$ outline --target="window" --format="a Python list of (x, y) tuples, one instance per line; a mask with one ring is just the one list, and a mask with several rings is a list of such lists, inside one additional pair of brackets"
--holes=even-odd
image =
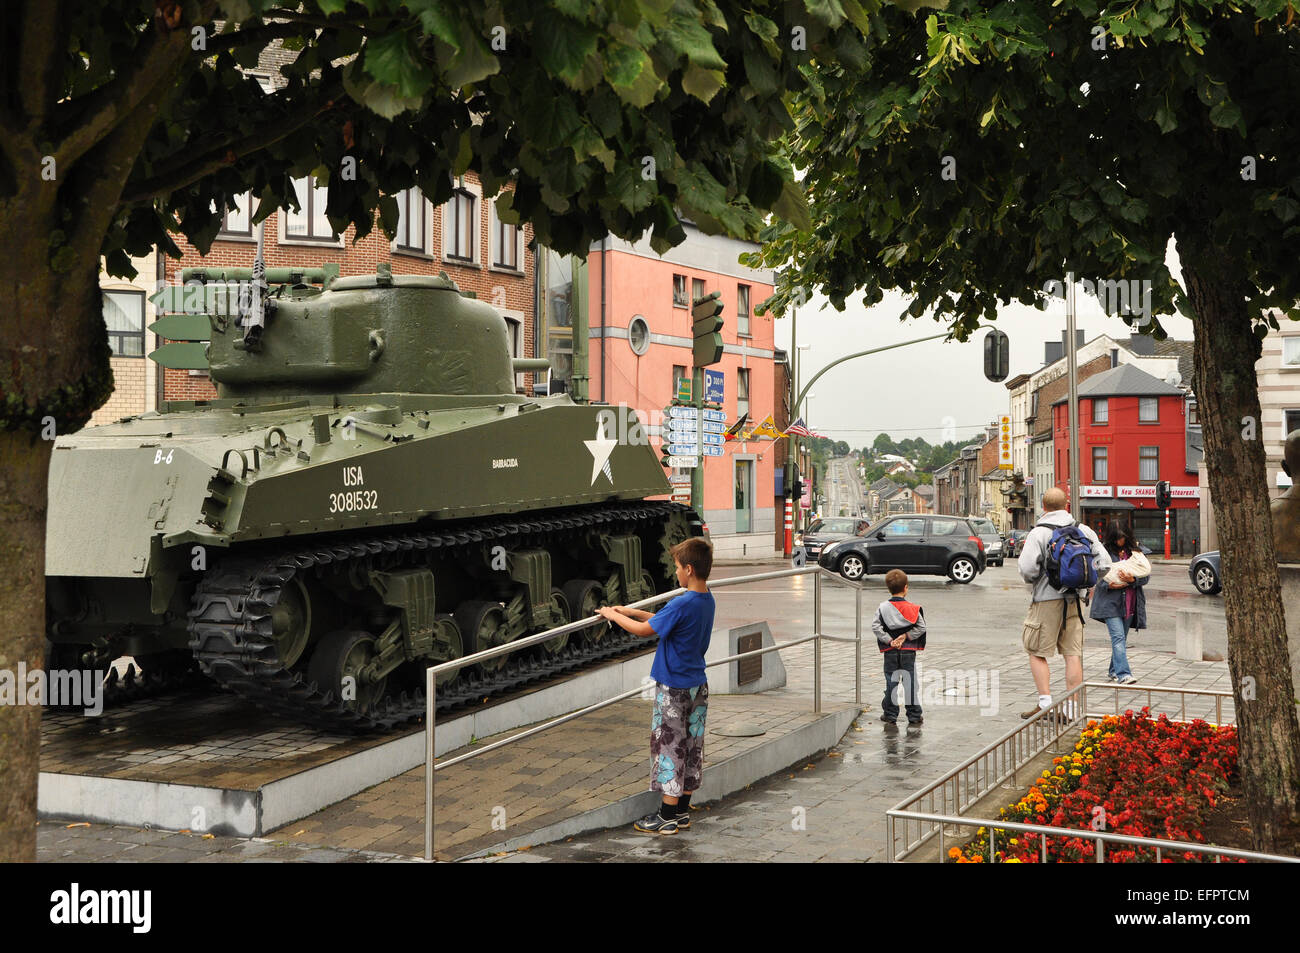
[(1139, 422), (1158, 422), (1159, 416), (1158, 409), (1159, 397), (1139, 397)]
[(474, 261), (475, 237), (475, 196), (460, 184), (444, 207), (443, 220), (444, 244), (444, 253), (446, 258), (469, 262)]
[(522, 256), (523, 244), (522, 237), (523, 233), (521, 226), (503, 221), (497, 214), (497, 203), (493, 201), (491, 220), (491, 261), (493, 267), (518, 272), (523, 272)]
[(1139, 456), (1139, 483), (1153, 483), (1159, 480), (1159, 447), (1140, 447)]
[(707, 294), (706, 287), (706, 282), (702, 279), (696, 278), (692, 280), (692, 295), (691, 302), (693, 303), (703, 297)]
[(1284, 410), (1284, 431), (1282, 437), (1283, 441), (1293, 431), (1300, 428), (1300, 410)]
[(1284, 366), (1300, 366), (1300, 336), (1282, 337), (1282, 362)]
[(630, 347), (637, 356), (645, 355), (650, 342), (650, 333), (648, 323), (642, 315), (635, 315), (630, 322), (628, 331)]
[(901, 518), (890, 522), (885, 530), (887, 537), (923, 537), (925, 530), (925, 518)]
[(687, 280), (685, 275), (673, 274), (673, 307), (689, 307), (689, 302), (687, 298)]
[(422, 193), (416, 187), (400, 191), (396, 196), (399, 217), (395, 243), (396, 250), (425, 254), (429, 252), (426, 225), (426, 202)]
[(1093, 399), (1091, 403), (1092, 405), (1092, 424), (1108, 424), (1108, 399)]
[(250, 192), (245, 192), (234, 197), (237, 207), (233, 209), (224, 209), (218, 237), (229, 236), (252, 237), (252, 226), (250, 212)]
[(1108, 483), (1108, 447), (1092, 447), (1092, 483), (1097, 484), (1103, 484)]
[(748, 369), (741, 368), (737, 370), (737, 420), (750, 412), (750, 373)]
[(313, 176), (293, 179), (292, 183), (300, 208), (297, 212), (285, 210), (285, 236), (290, 239), (304, 241), (337, 242), (337, 237), (326, 217), (328, 186), (316, 186)]
[(145, 296), (143, 291), (103, 291), (102, 296), (103, 315), (108, 331), (108, 339), (113, 355), (121, 357), (144, 357), (144, 326)]
[(746, 336), (750, 336), (750, 318), (751, 314), (750, 301), (750, 285), (739, 285), (737, 299), (737, 333)]
[(1187, 422), (1189, 426), (1199, 426), (1199, 417), (1196, 403), (1190, 402), (1187, 405)]
[(954, 535), (959, 532), (959, 521), (954, 519), (936, 519), (931, 521), (931, 534), (937, 536)]
[(681, 365), (673, 365), (672, 370), (672, 393), (670, 399), (675, 399), (679, 388), (680, 382), (687, 377), (687, 370), (685, 366)]

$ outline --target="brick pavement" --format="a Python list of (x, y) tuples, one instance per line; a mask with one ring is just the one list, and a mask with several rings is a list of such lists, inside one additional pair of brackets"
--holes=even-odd
[[(436, 779), (435, 836), (438, 859), (464, 857), (647, 790), (649, 769), (648, 736), (649, 705), (646, 700), (632, 699), (438, 772)], [(423, 856), (424, 846), (425, 776), (423, 765), (271, 833), (274, 838)], [(706, 738), (706, 764), (717, 764), (815, 721), (809, 698), (778, 691), (762, 695), (714, 696), (710, 699), (709, 732)], [(715, 733), (718, 728), (740, 724), (757, 727), (765, 733), (755, 737), (725, 737)], [(485, 745), (516, 732), (480, 739)]]

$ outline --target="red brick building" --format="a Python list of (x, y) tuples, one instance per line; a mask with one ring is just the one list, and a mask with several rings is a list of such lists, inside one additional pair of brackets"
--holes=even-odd
[[(1136, 538), (1151, 549), (1163, 553), (1165, 514), (1155, 508), (1155, 483), (1165, 479), (1173, 485), (1173, 498), (1170, 515), (1171, 547), (1174, 552), (1193, 552), (1199, 533), (1199, 496), (1196, 475), (1187, 473), (1188, 433), (1188, 394), (1128, 363), (1095, 375), (1079, 385), (1080, 502), (1082, 519), (1102, 534), (1109, 519), (1118, 516), (1129, 523)], [(1068, 399), (1062, 398), (1052, 405), (1056, 485), (1069, 493)]]

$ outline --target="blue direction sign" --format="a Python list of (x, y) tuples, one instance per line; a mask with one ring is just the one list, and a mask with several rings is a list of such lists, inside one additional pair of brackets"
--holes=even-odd
[(702, 429), (707, 433), (714, 434), (723, 434), (725, 431), (725, 424), (721, 422), (717, 422), (709, 420), (705, 420), (702, 425)]
[[(699, 413), (696, 407), (677, 406), (673, 406), (668, 409), (669, 416), (675, 418), (698, 419)], [(710, 412), (706, 411), (706, 414)]]
[[(726, 414), (722, 411), (705, 408), (702, 412), (704, 421), (723, 423), (726, 419)], [(695, 408), (689, 408), (693, 411)]]
[(723, 449), (721, 446), (709, 445), (705, 445), (703, 448), (704, 455), (709, 456), (723, 456)]
[(703, 434), (703, 441), (705, 445), (721, 446), (724, 442), (722, 434), (708, 433), (707, 432)]
[(704, 368), (705, 392), (705, 402), (721, 404), (724, 399), (725, 389), (724, 384), (726, 375), (721, 371), (716, 371), (710, 368)]
[(694, 418), (674, 417), (669, 419), (669, 429), (676, 431), (682, 431), (689, 430), (693, 431), (698, 429), (698, 420)]
[[(698, 457), (698, 451), (695, 443), (670, 443), (668, 449), (670, 455), (679, 456), (685, 456)], [(706, 447), (706, 454), (710, 448)], [(719, 456), (721, 451), (719, 447)]]

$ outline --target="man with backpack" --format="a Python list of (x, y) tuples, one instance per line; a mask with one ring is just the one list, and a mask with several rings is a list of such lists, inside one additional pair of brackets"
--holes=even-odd
[[(1022, 638), (1038, 693), (1038, 704), (1020, 715), (1026, 719), (1051, 706), (1049, 658), (1058, 651), (1065, 659), (1067, 692), (1082, 683), (1083, 617), (1080, 594), (1096, 583), (1097, 577), (1111, 566), (1110, 557), (1091, 528), (1075, 522), (1066, 508), (1066, 493), (1054, 487), (1044, 493), (1042, 503), (1045, 513), (1026, 539), (1017, 564), (1022, 578), (1033, 587), (1032, 602), (1025, 620)], [(1074, 718), (1074, 711), (1065, 712), (1066, 718)]]

